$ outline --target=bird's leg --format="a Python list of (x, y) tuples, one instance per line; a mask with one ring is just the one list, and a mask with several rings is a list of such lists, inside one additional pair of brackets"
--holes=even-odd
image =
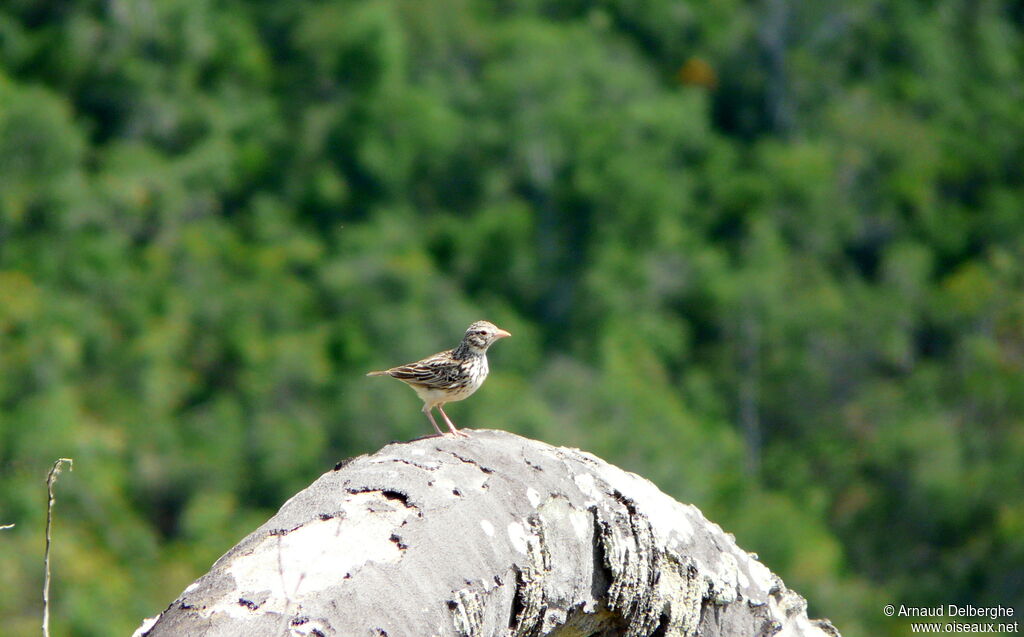
[(423, 411), (428, 417), (436, 432), (438, 436), (443, 436), (444, 434), (438, 426), (432, 413), (432, 409), (429, 405), (425, 405)]
[(444, 411), (442, 405), (437, 406), (438, 409), (452, 433), (457, 436), (469, 437), (469, 435), (457, 429), (450, 419)]

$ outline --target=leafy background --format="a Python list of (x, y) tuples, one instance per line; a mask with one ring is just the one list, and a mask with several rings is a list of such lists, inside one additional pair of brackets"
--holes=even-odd
[(700, 507), (809, 599), (811, 616), (830, 616), (846, 637), (908, 634), (908, 624), (883, 617), (884, 603), (1024, 606), (1024, 5), (998, 0), (648, 1), (604, 0), (407, 0), (282, 2), (227, 0), (6, 0), (0, 8), (0, 523), (17, 523), (0, 534), (0, 625), (8, 635), (38, 631), (46, 470), (57, 456), (74, 457), (75, 469), (58, 483), (53, 622), (55, 635), (124, 635), (165, 606), (217, 557), (336, 460), (430, 431), (412, 391), (362, 374), (452, 346), (470, 321), (486, 317), (515, 334), (492, 350), (492, 376), (482, 391), (450, 411), (462, 426), (498, 428), (592, 451)]

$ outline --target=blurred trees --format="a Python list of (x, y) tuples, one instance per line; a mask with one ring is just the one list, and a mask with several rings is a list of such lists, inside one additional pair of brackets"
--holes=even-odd
[(1024, 604), (1024, 293), (1024, 86), (1022, 14), (1014, 2), (677, 2), (476, 2), (472, 0), (291, 3), (181, 1), (48, 3), (14, 0), (0, 8), (0, 523), (18, 523), (0, 535), (0, 570), (9, 575), (0, 613), (10, 634), (30, 634), (37, 625), (44, 471), (59, 455), (76, 458), (57, 509), (53, 624), (76, 635), (124, 634), (173, 597), (224, 550), (338, 458), (427, 432), (414, 394), (361, 373), (451, 346), (471, 320), (487, 317), (516, 335), (494, 351), (488, 386), (452, 414), (462, 426), (504, 428), (556, 444), (578, 445), (650, 478), (670, 494), (698, 505), (811, 599), (811, 615), (830, 615), (848, 637), (903, 633), (878, 610), (886, 603)]

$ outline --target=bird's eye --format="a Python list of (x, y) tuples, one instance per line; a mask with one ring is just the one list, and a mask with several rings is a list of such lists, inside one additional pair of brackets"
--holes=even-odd
[(483, 330), (480, 330), (475, 333), (480, 336), (483, 336), (487, 333)]

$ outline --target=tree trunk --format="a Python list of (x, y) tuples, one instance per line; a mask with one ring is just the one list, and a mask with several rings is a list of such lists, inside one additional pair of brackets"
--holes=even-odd
[(399, 636), (632, 636), (839, 637), (829, 621), (807, 619), (806, 602), (693, 506), (673, 501), (648, 481), (576, 449), (560, 448), (499, 431), (479, 430), (466, 439), (434, 438), (391, 444), (376, 453), (343, 462), (285, 503), (277, 514), (224, 555), (157, 618), (147, 620), (136, 636), (338, 635)]

